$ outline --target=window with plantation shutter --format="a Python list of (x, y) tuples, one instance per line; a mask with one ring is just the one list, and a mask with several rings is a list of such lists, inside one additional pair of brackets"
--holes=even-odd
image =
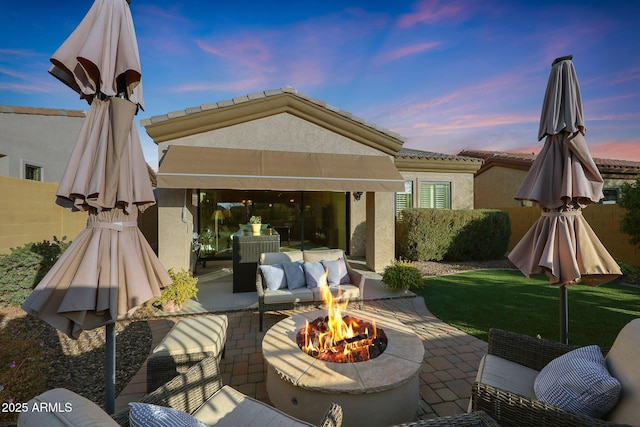
[(451, 209), (451, 184), (448, 182), (420, 182), (419, 195), (419, 208), (438, 208)]
[(405, 181), (405, 188), (404, 192), (399, 192), (395, 193), (395, 212), (396, 220), (402, 220), (402, 210), (404, 209), (413, 207), (413, 181)]

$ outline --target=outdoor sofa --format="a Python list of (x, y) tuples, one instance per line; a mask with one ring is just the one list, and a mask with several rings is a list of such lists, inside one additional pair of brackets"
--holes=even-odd
[[(312, 425), (290, 416), (264, 403), (249, 397), (228, 386), (222, 385), (217, 357), (213, 356), (204, 359), (183, 373), (144, 397), (140, 401), (130, 404), (129, 408), (111, 416), (107, 415), (98, 405), (68, 390), (59, 388), (47, 391), (28, 402), (28, 408), (38, 407), (49, 408), (45, 411), (30, 411), (21, 413), (18, 419), (18, 426), (49, 427), (75, 426), (82, 427), (107, 427), (130, 426), (130, 413), (137, 418), (137, 425), (153, 426), (155, 421), (160, 425), (186, 425), (195, 426), (197, 422), (218, 426), (250, 426), (261, 427), (267, 425), (288, 427), (307, 426)], [(336, 404), (332, 404), (319, 424), (323, 427), (339, 427), (342, 422), (342, 408)]]
[[(472, 388), (470, 411), (484, 411), (502, 426), (599, 426), (640, 425), (640, 359), (637, 354), (640, 347), (640, 319), (634, 319), (622, 328), (609, 351), (603, 351), (595, 346), (577, 347), (492, 328), (489, 335), (488, 353), (481, 360), (477, 376)], [(599, 405), (608, 411), (598, 417), (584, 414), (597, 410)], [(598, 358), (584, 359), (579, 355), (594, 353)], [(610, 385), (616, 380), (620, 383), (616, 388)], [(546, 404), (536, 396), (541, 393)], [(554, 406), (549, 401), (561, 403)], [(601, 354), (604, 358), (604, 373)], [(539, 379), (542, 371), (545, 378)]]
[(256, 288), (258, 297), (259, 319), (260, 332), (263, 330), (263, 316), (266, 311), (283, 310), (290, 310), (301, 306), (318, 305), (322, 302), (322, 294), (319, 284), (328, 283), (334, 299), (341, 301), (348, 299), (350, 303), (357, 302), (362, 308), (363, 300), (365, 279), (363, 275), (352, 268), (341, 249), (329, 249), (325, 250), (315, 250), (261, 253), (256, 276)]

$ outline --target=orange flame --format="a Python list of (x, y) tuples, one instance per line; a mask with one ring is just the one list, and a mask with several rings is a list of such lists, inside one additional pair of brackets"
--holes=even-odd
[[(372, 338), (377, 338), (377, 329), (374, 321), (372, 322), (373, 334), (369, 335), (368, 327), (364, 330), (364, 334), (360, 331), (358, 322), (354, 318), (347, 317), (347, 321), (344, 320), (342, 312), (348, 307), (348, 299), (341, 300), (342, 293), (340, 289), (335, 299), (328, 285), (327, 280), (328, 272), (325, 270), (324, 280), (319, 286), (321, 293), (327, 312), (327, 330), (317, 332), (316, 339), (310, 339), (309, 336), (311, 327), (307, 321), (304, 331), (304, 345), (302, 349), (309, 354), (327, 352), (331, 352), (336, 353), (341, 352), (348, 359), (352, 353), (369, 345)], [(362, 335), (367, 338), (364, 341)]]

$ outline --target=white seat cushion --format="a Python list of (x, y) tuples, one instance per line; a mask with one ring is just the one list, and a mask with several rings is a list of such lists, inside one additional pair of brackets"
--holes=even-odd
[(640, 347), (640, 319), (634, 319), (621, 329), (605, 359), (608, 370), (621, 384), (622, 388), (620, 399), (615, 407), (605, 418), (616, 423), (636, 425), (640, 419), (640, 359), (637, 352)]
[(156, 348), (152, 352), (154, 356), (204, 352), (221, 353), (225, 345), (228, 325), (228, 318), (224, 315), (209, 315), (190, 318), (186, 318), (179, 321), (169, 332)]
[(291, 290), (287, 289), (271, 290), (265, 290), (264, 299), (265, 304), (273, 304), (295, 302), (306, 302), (313, 301), (313, 294), (311, 290), (304, 287)]
[(309, 426), (311, 425), (290, 416), (264, 403), (249, 397), (228, 386), (225, 386), (217, 392), (193, 414), (197, 419), (209, 425), (214, 425), (218, 427), (233, 426), (254, 427), (286, 427)]
[(534, 382), (540, 372), (494, 355), (487, 354), (481, 360), (476, 379), (477, 382), (485, 384), (505, 390), (532, 399), (536, 399), (534, 388)]
[(89, 400), (67, 389), (57, 388), (45, 392), (33, 398), (27, 404), (29, 411), (20, 413), (18, 420), (18, 426), (66, 427), (71, 426), (102, 427), (118, 427), (117, 423), (104, 411), (97, 405)]
[[(338, 287), (334, 286), (330, 286), (329, 289), (333, 296), (334, 300), (339, 301), (344, 301), (345, 299), (352, 300), (356, 300), (360, 298), (360, 292), (359, 287), (352, 285), (342, 285)], [(322, 301), (322, 291), (319, 287), (310, 288), (314, 297), (314, 301)]]

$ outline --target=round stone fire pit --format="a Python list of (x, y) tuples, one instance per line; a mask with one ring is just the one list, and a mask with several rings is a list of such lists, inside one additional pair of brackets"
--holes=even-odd
[(297, 346), (296, 333), (305, 324), (325, 315), (324, 309), (292, 316), (279, 322), (267, 331), (262, 343), (262, 350), (267, 366), (267, 393), (275, 407), (295, 417), (316, 424), (332, 402), (341, 404), (344, 414), (343, 426), (381, 426), (401, 423), (413, 420), (416, 415), (419, 399), (419, 383), (418, 376), (425, 351), (421, 341), (413, 331), (398, 321), (370, 312), (349, 309), (344, 313), (356, 318), (375, 322), (378, 327), (384, 329), (388, 341), (385, 351), (374, 359), (358, 362), (339, 363), (323, 361), (305, 353)]

